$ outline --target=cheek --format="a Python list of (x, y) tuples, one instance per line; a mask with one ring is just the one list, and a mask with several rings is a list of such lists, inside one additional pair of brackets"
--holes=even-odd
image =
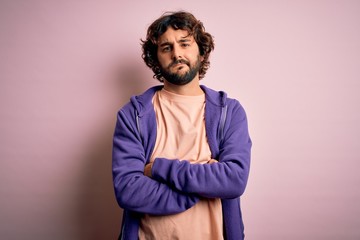
[(158, 53), (158, 61), (160, 66), (165, 67), (169, 64), (169, 60), (170, 59), (166, 58), (166, 56), (160, 55)]

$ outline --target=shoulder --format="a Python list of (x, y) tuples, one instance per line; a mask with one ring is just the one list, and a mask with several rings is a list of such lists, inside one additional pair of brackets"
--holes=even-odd
[(144, 114), (148, 109), (152, 108), (152, 99), (155, 93), (163, 87), (162, 85), (158, 85), (160, 86), (155, 86), (148, 89), (146, 91), (139, 95), (133, 95), (127, 103), (120, 108), (119, 113), (122, 112), (126, 114), (136, 112), (140, 115)]
[(219, 106), (227, 106), (228, 109), (242, 109), (243, 111), (243, 108), (239, 100), (229, 97), (227, 93), (224, 91), (218, 91), (207, 87), (203, 85), (201, 85), (201, 87), (205, 93), (207, 97), (207, 101), (208, 100), (212, 103)]

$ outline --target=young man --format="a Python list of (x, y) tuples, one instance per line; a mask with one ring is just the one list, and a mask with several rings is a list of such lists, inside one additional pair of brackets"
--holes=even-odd
[(158, 19), (148, 28), (146, 39), (142, 43), (144, 61), (153, 71), (155, 77), (164, 84), (151, 88), (141, 95), (132, 97), (130, 102), (119, 111), (113, 142), (113, 177), (116, 197), (119, 204), (124, 210), (120, 239), (140, 240), (185, 239), (215, 240), (224, 239), (243, 239), (244, 235), (240, 204), (240, 197), (244, 192), (249, 173), (251, 141), (249, 136), (245, 111), (237, 100), (228, 98), (224, 92), (217, 92), (199, 84), (209, 66), (209, 56), (214, 47), (212, 36), (206, 32), (202, 24), (192, 14), (185, 12), (167, 13)]

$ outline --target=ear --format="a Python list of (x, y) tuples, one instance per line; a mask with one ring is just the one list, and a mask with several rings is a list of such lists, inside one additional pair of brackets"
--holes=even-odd
[(203, 62), (204, 60), (204, 56), (200, 55), (200, 61)]

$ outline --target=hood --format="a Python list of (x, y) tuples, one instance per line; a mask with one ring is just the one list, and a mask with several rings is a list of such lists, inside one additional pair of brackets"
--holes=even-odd
[(206, 97), (206, 100), (217, 106), (224, 107), (225, 107), (227, 103), (226, 104), (227, 98), (227, 94), (223, 91), (216, 91), (209, 88), (203, 85), (200, 85), (200, 86), (205, 93)]
[[(136, 96), (132, 96), (130, 100), (133, 105), (138, 113), (139, 118), (140, 117), (147, 113), (147, 111), (153, 109), (152, 101), (153, 95), (154, 97), (155, 92), (161, 90), (163, 87), (163, 85), (159, 85), (150, 88), (142, 94)], [(206, 96), (206, 101), (220, 107), (225, 107), (226, 105), (227, 95), (225, 92), (221, 91), (216, 91), (209, 88), (203, 85), (199, 85), (204, 92)]]

